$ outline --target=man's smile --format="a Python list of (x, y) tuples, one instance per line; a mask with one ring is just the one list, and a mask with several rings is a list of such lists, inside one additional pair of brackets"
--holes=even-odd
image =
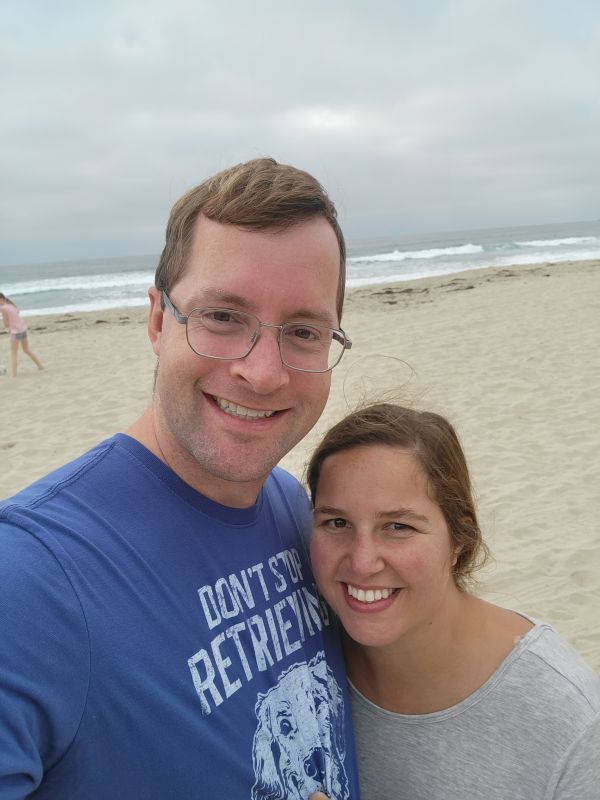
[(262, 419), (270, 417), (277, 412), (273, 410), (262, 410), (254, 409), (233, 403), (223, 398), (213, 396), (216, 403), (221, 410), (232, 416), (253, 419)]

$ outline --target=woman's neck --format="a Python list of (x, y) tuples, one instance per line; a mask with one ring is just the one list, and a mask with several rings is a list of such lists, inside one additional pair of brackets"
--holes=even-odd
[(457, 598), (448, 614), (437, 624), (434, 620), (427, 630), (409, 634), (387, 647), (365, 647), (345, 637), (344, 648), (349, 678), (358, 690), (372, 702), (388, 710), (404, 714), (425, 714), (450, 708), (465, 699), (482, 686), (501, 664), (520, 637), (533, 626), (520, 616), (463, 593)]

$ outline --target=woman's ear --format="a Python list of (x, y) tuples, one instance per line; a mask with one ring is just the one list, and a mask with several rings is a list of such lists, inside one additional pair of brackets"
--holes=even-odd
[(455, 567), (461, 554), (463, 550), (463, 545), (454, 547), (453, 552), (452, 567)]

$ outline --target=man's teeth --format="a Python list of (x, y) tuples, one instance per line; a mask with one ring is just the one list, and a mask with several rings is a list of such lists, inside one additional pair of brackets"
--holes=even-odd
[(348, 584), (347, 588), (349, 595), (358, 600), (365, 603), (369, 603), (388, 598), (395, 590), (391, 588), (373, 589), (364, 590)]
[(255, 419), (260, 418), (266, 418), (271, 416), (276, 412), (272, 411), (261, 411), (234, 404), (222, 398), (215, 397), (215, 400), (220, 409), (229, 414), (236, 416)]

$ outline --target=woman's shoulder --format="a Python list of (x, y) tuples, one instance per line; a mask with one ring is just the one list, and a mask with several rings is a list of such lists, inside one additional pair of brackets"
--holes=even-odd
[(537, 693), (552, 692), (555, 697), (562, 697), (566, 703), (573, 703), (587, 709), (593, 714), (600, 714), (600, 678), (572, 645), (549, 624), (532, 618), (533, 628), (523, 636), (519, 644), (515, 649), (515, 675), (522, 673), (529, 687), (537, 687)]

